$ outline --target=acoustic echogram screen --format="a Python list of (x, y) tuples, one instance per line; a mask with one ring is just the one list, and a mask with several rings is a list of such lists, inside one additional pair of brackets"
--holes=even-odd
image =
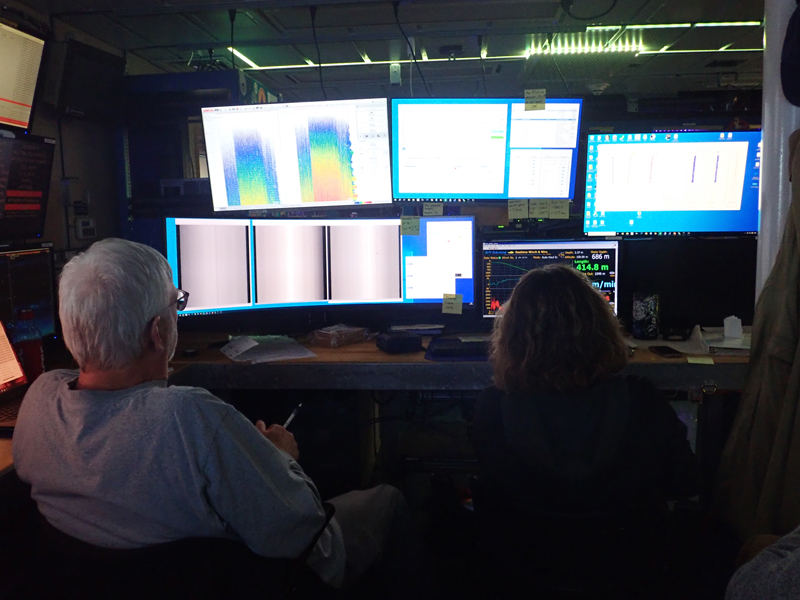
[(359, 100), (205, 108), (202, 112), (214, 210), (218, 211), (297, 207), (312, 207), (318, 204), (341, 206), (392, 202), (391, 186), (387, 104), (385, 99)]
[(419, 235), (401, 235), (401, 219), (166, 219), (167, 259), (172, 268), (175, 285), (191, 294), (189, 303), (180, 316), (200, 315), (236, 310), (335, 305), (441, 303), (445, 293), (461, 294), (466, 305), (474, 302), (473, 269), (473, 217), (421, 217)]

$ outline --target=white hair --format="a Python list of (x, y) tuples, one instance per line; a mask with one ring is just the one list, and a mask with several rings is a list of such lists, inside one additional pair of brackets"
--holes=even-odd
[(176, 298), (171, 269), (165, 258), (153, 248), (137, 243), (115, 238), (110, 238), (95, 243), (85, 252), (76, 256), (65, 265), (59, 278), (59, 313), (66, 345), (82, 370), (88, 365), (94, 369), (108, 370), (121, 368), (143, 355), (147, 342), (147, 325), (155, 316), (168, 316), (168, 308)]

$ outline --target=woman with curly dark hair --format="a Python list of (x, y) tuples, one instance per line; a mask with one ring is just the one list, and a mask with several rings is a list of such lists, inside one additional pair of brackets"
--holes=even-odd
[(476, 449), (482, 472), (481, 486), (487, 495), (546, 511), (577, 512), (666, 506), (666, 501), (693, 496), (698, 490), (698, 465), (686, 438), (686, 428), (660, 392), (648, 380), (619, 374), (627, 363), (628, 350), (618, 322), (607, 302), (582, 273), (561, 264), (532, 270), (522, 277), (495, 322), (491, 355), (496, 385), (483, 392), (477, 403), (474, 423)]
[(628, 350), (619, 325), (609, 305), (583, 274), (568, 266), (554, 265), (532, 270), (522, 277), (495, 322), (491, 354), (495, 383), (478, 398), (474, 420), (475, 446), (481, 472), (474, 498), (486, 568), (495, 587), (499, 581), (511, 598), (520, 588), (545, 592), (579, 591), (592, 598), (641, 598), (642, 590), (660, 586), (666, 557), (679, 553), (669, 550), (666, 501), (690, 497), (698, 492), (699, 468), (688, 442), (685, 427), (662, 394), (648, 380), (619, 374), (627, 363)]

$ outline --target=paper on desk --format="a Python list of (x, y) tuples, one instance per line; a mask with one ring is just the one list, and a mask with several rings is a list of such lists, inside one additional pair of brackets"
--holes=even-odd
[(723, 328), (716, 327), (714, 328), (706, 328), (704, 334), (704, 338), (709, 347), (711, 347), (713, 352), (717, 354), (748, 354), (751, 346), (752, 336), (752, 330), (743, 332), (740, 338), (733, 338), (725, 337)]
[(303, 346), (293, 339), (285, 336), (259, 336), (257, 341), (250, 336), (238, 337), (220, 350), (234, 362), (244, 362), (249, 364), (314, 357), (316, 354)]

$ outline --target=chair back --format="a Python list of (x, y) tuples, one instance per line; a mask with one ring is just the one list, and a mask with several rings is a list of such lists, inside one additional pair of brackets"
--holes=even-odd
[(577, 513), (544, 512), (522, 504), (487, 499), (485, 494), (476, 491), (473, 497), (478, 526), (479, 559), (483, 571), (489, 579), (489, 587), (499, 595), (515, 590), (536, 590), (542, 598), (624, 598), (632, 590), (638, 590), (653, 566), (652, 543), (652, 525), (645, 516), (628, 512), (604, 511)]
[[(38, 526), (34, 571), (35, 579), (31, 582), (29, 598), (38, 599), (67, 598), (113, 598), (123, 600), (174, 600), (183, 598), (197, 600), (236, 599), (240, 598), (281, 599), (290, 595), (299, 576), (317, 577), (305, 563), (324, 528), (320, 530), (306, 550), (297, 558), (268, 558), (257, 555), (241, 542), (219, 538), (189, 538), (133, 549), (112, 549), (99, 547), (79, 540), (60, 531), (40, 516)], [(333, 514), (333, 505), (326, 505), (326, 527)]]

